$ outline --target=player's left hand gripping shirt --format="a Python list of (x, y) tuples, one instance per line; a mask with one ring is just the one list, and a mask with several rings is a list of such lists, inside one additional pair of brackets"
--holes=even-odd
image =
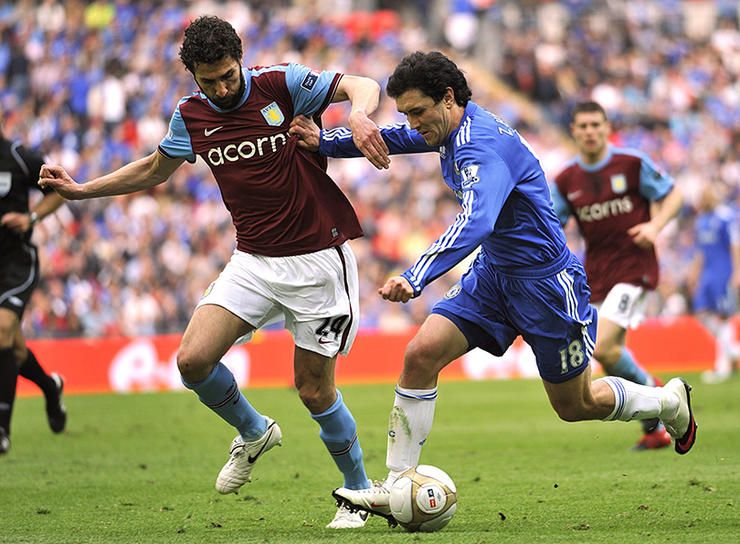
[(239, 105), (230, 110), (220, 110), (199, 91), (180, 100), (170, 122), (169, 131), (159, 146), (160, 153), (172, 158), (184, 158), (193, 163), (198, 154), (210, 167), (219, 186), (225, 205), (230, 212), (237, 232), (237, 248), (242, 251), (265, 256), (283, 256), (303, 254), (339, 245), (347, 240), (362, 236), (360, 224), (349, 201), (326, 173), (326, 158), (298, 149), (296, 138), (288, 136), (288, 128), (294, 116), (302, 113), (320, 123), (320, 115), (330, 103), (342, 75), (331, 72), (317, 73), (297, 63), (244, 69), (245, 93)]
[[(427, 284), (448, 271), (479, 246), (482, 246), (482, 258), (504, 274), (545, 277), (562, 269), (570, 254), (567, 250), (564, 235), (552, 207), (546, 179), (537, 159), (520, 135), (500, 119), (474, 103), (469, 101), (459, 126), (439, 148), (428, 147), (419, 133), (402, 124), (381, 127), (381, 133), (392, 154), (436, 151), (440, 153), (441, 168), (445, 183), (453, 190), (462, 208), (455, 221), (421, 256), (413, 266), (403, 273), (418, 295)], [(360, 156), (352, 142), (351, 133), (346, 128), (323, 132), (319, 152), (332, 157)]]

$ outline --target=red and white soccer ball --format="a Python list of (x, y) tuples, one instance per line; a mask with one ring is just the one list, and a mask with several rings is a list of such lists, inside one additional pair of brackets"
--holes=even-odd
[(441, 529), (447, 525), (452, 518), (457, 508), (457, 500), (456, 487), (452, 479), (443, 471), (437, 467), (426, 465), (419, 465), (404, 472), (392, 485), (390, 491), (390, 507), (391, 513), (401, 526), (410, 532), (433, 532)]

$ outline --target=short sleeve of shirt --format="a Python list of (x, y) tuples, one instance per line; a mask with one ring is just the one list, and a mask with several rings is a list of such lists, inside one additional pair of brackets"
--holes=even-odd
[(572, 210), (565, 197), (561, 193), (556, 183), (550, 183), (549, 186), (554, 210), (556, 213), (561, 224), (565, 224), (567, 222)]
[(341, 74), (330, 71), (317, 72), (303, 65), (292, 63), (286, 68), (286, 83), (293, 101), (295, 114), (302, 114), (309, 117), (315, 114), (327, 106), (332, 97)]
[(180, 105), (188, 98), (183, 98), (179, 103), (172, 116), (169, 125), (169, 130), (158, 146), (161, 153), (170, 158), (182, 158), (192, 163), (195, 162), (196, 158), (192, 148), (191, 140), (180, 111)]
[(29, 150), (19, 144), (13, 148), (14, 152), (17, 156), (18, 163), (25, 175), (26, 181), (29, 187), (35, 189), (39, 190), (46, 194), (53, 192), (53, 189), (48, 187), (43, 189), (39, 187), (38, 182), (41, 168), (45, 162), (43, 157), (38, 151)]
[(639, 191), (642, 196), (651, 201), (657, 201), (662, 199), (672, 190), (674, 183), (673, 178), (659, 168), (645, 155), (641, 154), (640, 182)]

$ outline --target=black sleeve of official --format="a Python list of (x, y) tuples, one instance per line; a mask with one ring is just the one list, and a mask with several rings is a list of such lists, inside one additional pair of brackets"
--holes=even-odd
[(21, 169), (24, 173), (29, 187), (39, 190), (46, 194), (52, 192), (51, 188), (41, 189), (38, 185), (38, 181), (41, 167), (46, 162), (41, 154), (37, 151), (25, 149), (21, 144), (13, 147), (13, 154)]

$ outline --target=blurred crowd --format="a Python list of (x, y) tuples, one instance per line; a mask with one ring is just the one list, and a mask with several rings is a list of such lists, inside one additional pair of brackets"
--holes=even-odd
[[(443, 48), (467, 70), (475, 100), (504, 117), (530, 141), (551, 179), (574, 152), (567, 135), (569, 109), (576, 101), (592, 97), (604, 105), (615, 125), (614, 143), (640, 148), (670, 172), (687, 195), (687, 205), (680, 218), (661, 239), (662, 286), (651, 301), (650, 315), (675, 315), (691, 311), (686, 286), (687, 263), (693, 253), (693, 206), (705, 183), (720, 183), (730, 204), (740, 202), (740, 112), (738, 8), (734, 2), (660, 0), (637, 2), (504, 2), (465, 0), (358, 2), (377, 11), (354, 11), (351, 0), (320, 1), (100, 0), (17, 0), (0, 4), (0, 107), (5, 135), (44, 152), (50, 162), (61, 164), (78, 180), (90, 179), (153, 151), (166, 132), (168, 120), (179, 98), (192, 92), (195, 85), (177, 57), (183, 29), (192, 17), (213, 13), (229, 20), (243, 38), (245, 66), (297, 61), (312, 67), (370, 76), (384, 85), (397, 62), (407, 51)], [(181, 167), (169, 181), (145, 193), (69, 204), (36, 228), (35, 239), (42, 252), (42, 279), (25, 317), (24, 329), (28, 337), (166, 333), (182, 331), (201, 293), (218, 274), (234, 249), (234, 228), (207, 167), (202, 161)], [(465, 268), (464, 264), (427, 288), (419, 300), (405, 305), (384, 303), (375, 292), (388, 275), (402, 271), (453, 221), (459, 207), (441, 180), (436, 154), (392, 158), (391, 170), (379, 172), (363, 159), (330, 161), (329, 172), (354, 203), (367, 236), (353, 243), (360, 269), (362, 326), (394, 331), (417, 324)], [(323, 116), (327, 128), (346, 123), (347, 107), (335, 104)], [(392, 101), (384, 97), (375, 119), (380, 123), (400, 121)]]

